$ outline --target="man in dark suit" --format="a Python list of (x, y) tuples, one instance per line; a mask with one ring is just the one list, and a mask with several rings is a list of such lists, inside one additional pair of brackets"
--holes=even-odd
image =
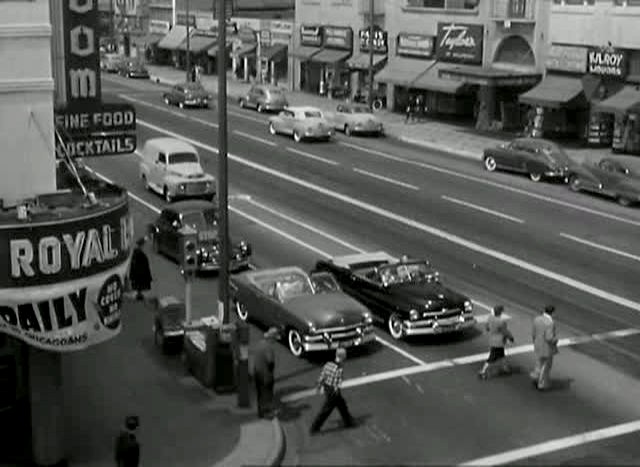
[(140, 458), (140, 446), (137, 440), (136, 431), (139, 425), (139, 418), (136, 416), (127, 416), (125, 420), (125, 429), (121, 431), (116, 440), (115, 451), (115, 459), (117, 467), (138, 467)]
[(277, 328), (271, 327), (264, 335), (264, 337), (257, 345), (254, 352), (254, 378), (256, 389), (258, 415), (261, 419), (274, 416), (274, 390), (275, 354), (273, 344), (279, 337), (279, 332)]
[(544, 312), (534, 319), (532, 331), (532, 337), (536, 359), (536, 364), (535, 368), (530, 374), (534, 384), (538, 390), (545, 390), (549, 389), (551, 385), (549, 376), (553, 361), (553, 356), (558, 353), (557, 346), (558, 340), (556, 334), (556, 330), (555, 323), (552, 317), (555, 310), (555, 306), (549, 305), (545, 307)]

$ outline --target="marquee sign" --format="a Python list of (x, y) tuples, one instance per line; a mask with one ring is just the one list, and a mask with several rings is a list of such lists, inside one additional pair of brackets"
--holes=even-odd
[(424, 59), (431, 58), (434, 53), (435, 37), (431, 35), (399, 33), (396, 42), (396, 55)]
[(455, 63), (482, 64), (483, 47), (484, 29), (483, 25), (473, 24), (449, 23), (438, 23), (437, 34), (437, 39), (436, 56), (439, 61)]
[(302, 46), (307, 46), (318, 47), (322, 46), (322, 30), (321, 26), (311, 25), (302, 25), (300, 28), (300, 42)]
[(323, 45), (325, 48), (345, 50), (351, 51), (353, 47), (353, 30), (349, 27), (325, 26), (323, 29)]
[(589, 48), (587, 56), (587, 69), (588, 73), (603, 76), (607, 76), (619, 78), (623, 78), (626, 76), (628, 67), (627, 56), (624, 51), (610, 47), (604, 47), (600, 48)]
[(101, 97), (101, 87), (100, 78), (98, 38), (99, 14), (96, 0), (63, 0), (63, 11), (65, 55), (66, 89), (68, 106), (90, 108), (99, 105)]

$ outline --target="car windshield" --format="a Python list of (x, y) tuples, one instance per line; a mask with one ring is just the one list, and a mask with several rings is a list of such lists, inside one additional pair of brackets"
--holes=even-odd
[(428, 282), (433, 282), (438, 279), (438, 275), (436, 271), (430, 267), (428, 263), (422, 262), (416, 262), (414, 263), (402, 263), (385, 266), (379, 269), (379, 276), (381, 281), (386, 284)]
[(569, 158), (566, 153), (561, 147), (549, 145), (544, 145), (539, 148), (542, 153), (549, 159), (555, 161), (565, 163), (569, 163)]
[(314, 294), (314, 290), (308, 277), (296, 274), (279, 278), (276, 283), (275, 290), (277, 298), (282, 302), (286, 301), (297, 296), (310, 294)]
[(325, 273), (316, 273), (310, 277), (315, 293), (331, 293), (340, 291), (339, 285), (337, 283), (335, 279), (331, 274)]
[(169, 164), (193, 163), (197, 163), (198, 159), (196, 154), (186, 152), (188, 153), (175, 153), (171, 154), (169, 160)]
[(369, 108), (362, 106), (356, 106), (358, 107), (353, 107), (352, 110), (353, 113), (362, 114), (368, 114), (372, 113)]
[(268, 92), (269, 94), (274, 95), (278, 95), (282, 94), (282, 91), (279, 89), (275, 89), (269, 89)]
[(199, 231), (205, 230), (209, 230), (216, 225), (216, 221), (215, 210), (211, 209), (210, 210), (198, 211), (185, 212), (182, 216), (182, 224), (186, 226), (190, 226)]
[(318, 111), (306, 111), (305, 110), (304, 115), (306, 118), (320, 118), (322, 117), (322, 113)]

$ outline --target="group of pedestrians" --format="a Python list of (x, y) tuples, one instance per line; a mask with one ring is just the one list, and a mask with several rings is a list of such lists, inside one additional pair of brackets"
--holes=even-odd
[[(550, 371), (552, 366), (554, 355), (558, 353), (557, 345), (558, 341), (553, 315), (555, 311), (555, 306), (547, 305), (542, 313), (534, 319), (532, 327), (532, 339), (536, 361), (535, 366), (530, 375), (532, 382), (536, 388), (541, 391), (550, 389)], [(486, 380), (491, 376), (495, 367), (504, 374), (510, 374), (511, 370), (505, 355), (505, 344), (516, 341), (507, 326), (507, 322), (503, 314), (504, 308), (501, 304), (493, 308), (493, 312), (488, 318), (485, 328), (488, 335), (489, 354), (478, 375), (481, 379)]]

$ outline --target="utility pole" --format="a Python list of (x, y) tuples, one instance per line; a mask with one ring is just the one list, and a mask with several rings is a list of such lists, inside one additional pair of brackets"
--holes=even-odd
[(218, 306), (218, 314), (222, 316), (222, 324), (228, 324), (230, 320), (229, 311), (229, 264), (230, 254), (228, 228), (228, 182), (227, 177), (228, 173), (227, 160), (227, 90), (226, 67), (226, 9), (225, 0), (218, 0), (218, 43), (217, 66), (218, 88), (218, 185), (217, 192), (219, 208), (219, 240), (221, 245), (220, 258)]
[(189, 0), (186, 0), (186, 69), (187, 77), (186, 81), (191, 83), (191, 67), (190, 46), (190, 17), (189, 4)]
[(369, 0), (369, 53), (368, 86), (369, 90), (368, 97), (368, 105), (371, 110), (373, 103), (374, 81), (374, 8), (374, 0)]
[(177, 0), (172, 0), (172, 23), (171, 27), (174, 27), (177, 23)]

